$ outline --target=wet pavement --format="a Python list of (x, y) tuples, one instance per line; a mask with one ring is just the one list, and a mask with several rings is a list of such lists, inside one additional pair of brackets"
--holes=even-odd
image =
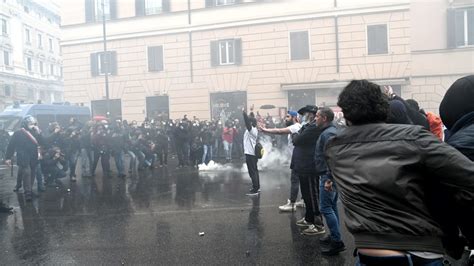
[(348, 248), (344, 253), (334, 257), (321, 256), (318, 236), (303, 236), (295, 221), (303, 216), (301, 210), (294, 213), (279, 213), (278, 206), (286, 202), (289, 192), (289, 170), (285, 168), (261, 172), (261, 197), (249, 197), (245, 195), (251, 185), (248, 175), (239, 170), (218, 172), (198, 172), (195, 168), (176, 169), (174, 163), (166, 168), (148, 170), (122, 180), (118, 177), (104, 178), (100, 174), (93, 178), (79, 178), (75, 184), (64, 178), (62, 186), (49, 188), (31, 203), (24, 202), (23, 193), (14, 193), (15, 180), (6, 166), (0, 166), (0, 199), (14, 207), (14, 214), (0, 214), (0, 265), (32, 264), (51, 265), (77, 264), (82, 265), (132, 265), (141, 264), (180, 265), (255, 264), (276, 265), (354, 265), (352, 238), (342, 226), (344, 240)]

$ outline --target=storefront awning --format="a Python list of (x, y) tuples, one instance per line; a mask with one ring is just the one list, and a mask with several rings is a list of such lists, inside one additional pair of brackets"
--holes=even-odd
[[(289, 84), (282, 84), (280, 88), (284, 91), (297, 90), (305, 90), (310, 89), (314, 90), (325, 89), (342, 89), (351, 81), (347, 81), (322, 82), (307, 83)], [(399, 79), (389, 79), (369, 80), (375, 83), (382, 86), (387, 85), (405, 85), (409, 84), (409, 78), (401, 78)]]

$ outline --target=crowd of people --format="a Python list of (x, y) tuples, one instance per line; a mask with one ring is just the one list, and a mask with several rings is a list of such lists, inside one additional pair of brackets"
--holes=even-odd
[[(16, 192), (23, 186), (27, 200), (31, 200), (34, 179), (38, 180), (38, 190), (42, 191), (42, 176), (49, 185), (68, 175), (72, 182), (76, 179), (76, 163), (81, 156), (82, 176), (94, 176), (100, 158), (105, 177), (111, 175), (110, 158), (114, 159), (119, 177), (126, 177), (123, 154), (130, 156), (129, 174), (151, 167), (167, 166), (169, 149), (176, 153), (179, 167), (196, 166), (210, 161), (220, 154), (226, 162), (244, 155), (252, 184), (248, 196), (258, 196), (260, 192), (258, 161), (262, 154), (259, 135), (284, 136), (273, 139), (276, 144), (286, 142), (291, 159), (290, 194), (287, 203), (279, 207), (280, 211), (295, 211), (297, 207), (305, 207), (305, 216), (295, 223), (302, 228), (305, 236), (327, 235), (320, 240), (323, 255), (336, 255), (346, 249), (340, 231), (340, 221), (337, 203), (340, 199), (344, 207), (346, 225), (354, 237), (358, 265), (442, 265), (445, 253), (459, 260), (466, 247), (474, 248), (474, 112), (474, 75), (458, 79), (448, 90), (440, 106), (440, 116), (423, 110), (414, 99), (406, 100), (395, 94), (390, 86), (383, 87), (365, 80), (355, 80), (349, 83), (339, 95), (338, 104), (344, 114), (345, 125), (336, 122), (332, 108), (307, 105), (296, 111), (290, 110), (284, 120), (277, 126), (271, 117), (264, 118), (258, 114), (242, 112), (243, 124), (239, 119), (209, 122), (185, 117), (176, 121), (146, 121), (139, 126), (135, 122), (117, 121), (101, 121), (82, 124), (72, 118), (68, 127), (62, 128), (57, 124), (50, 124), (49, 134), (41, 134), (33, 117), (27, 117), (22, 124), (22, 129), (14, 134), (5, 152), (6, 163), (10, 164), (15, 150), (19, 168)], [(303, 200), (298, 201), (299, 190)]]

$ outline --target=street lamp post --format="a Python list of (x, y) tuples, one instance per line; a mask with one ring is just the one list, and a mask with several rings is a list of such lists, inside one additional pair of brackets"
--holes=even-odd
[(105, 81), (106, 104), (106, 115), (108, 118), (110, 114), (109, 95), (109, 80), (108, 78), (110, 66), (109, 61), (110, 60), (109, 56), (107, 52), (107, 48), (106, 27), (106, 23), (105, 4), (105, 0), (102, 0), (101, 4), (102, 6), (102, 16), (103, 36), (103, 48), (104, 52), (103, 57), (103, 65), (105, 69), (104, 73)]

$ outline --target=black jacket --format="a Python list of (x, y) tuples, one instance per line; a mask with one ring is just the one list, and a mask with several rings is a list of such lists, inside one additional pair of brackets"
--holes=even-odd
[[(460, 119), (454, 124), (450, 131), (450, 135), (446, 142), (458, 150), (466, 156), (472, 161), (474, 161), (474, 112), (471, 112)], [(471, 248), (474, 248), (474, 215), (471, 214), (473, 213), (465, 212), (461, 206), (460, 209), (457, 205), (456, 208), (450, 208), (450, 210), (457, 219), (451, 219), (457, 222), (457, 225), (461, 230), (463, 234), (467, 239)], [(471, 176), (471, 179), (474, 180), (474, 176)], [(473, 201), (470, 205), (474, 205)], [(452, 218), (452, 216), (448, 217)]]
[(36, 165), (38, 162), (38, 147), (43, 144), (43, 141), (40, 134), (39, 134), (34, 131), (29, 131), (36, 140), (36, 143), (31, 140), (25, 132), (21, 129), (14, 133), (8, 145), (6, 155), (7, 160), (12, 158), (15, 152), (17, 153), (16, 157), (18, 166), (23, 167)]
[(314, 162), (314, 154), (317, 141), (321, 133), (325, 128), (318, 127), (315, 123), (308, 123), (303, 126), (298, 133), (292, 134), (292, 140), (294, 147), (291, 160), (290, 168), (298, 174), (306, 174), (317, 175)]
[(370, 248), (445, 253), (441, 241), (442, 231), (433, 214), (437, 207), (432, 204), (433, 195), (430, 188), (435, 184), (443, 187), (444, 195), (452, 200), (452, 204), (464, 208), (464, 212), (474, 215), (474, 163), (450, 146), (438, 140), (434, 135), (418, 126), (382, 124), (350, 126), (327, 143), (326, 155), (331, 171), (340, 191), (340, 197), (345, 209), (347, 227), (354, 236), (356, 248)]

